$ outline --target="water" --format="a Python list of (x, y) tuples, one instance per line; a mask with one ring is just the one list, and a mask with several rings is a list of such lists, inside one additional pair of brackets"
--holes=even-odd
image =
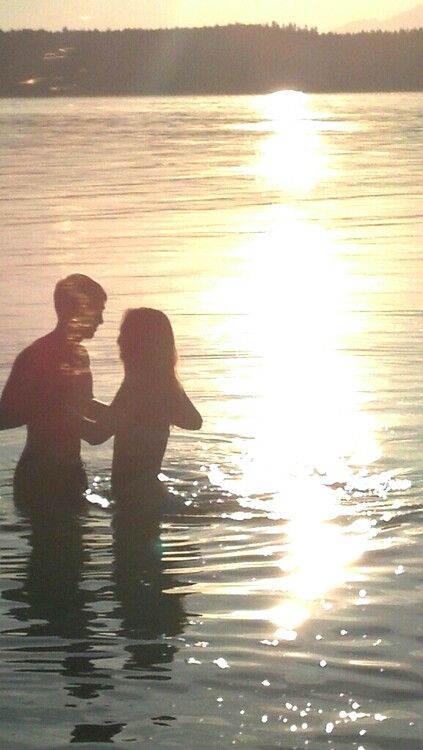
[(1, 384), (20, 348), (55, 325), (51, 297), (56, 280), (75, 270), (90, 274), (106, 287), (109, 297), (105, 322), (89, 346), (98, 398), (110, 400), (122, 375), (115, 342), (122, 311), (138, 304), (163, 308), (172, 319), (178, 344), (180, 378), (205, 418), (201, 434), (173, 431), (165, 459), (163, 480), (181, 502), (181, 514), (164, 520), (160, 540), (150, 554), (124, 538), (113, 542), (108, 508), (111, 444), (83, 450), (90, 476), (91, 503), (80, 521), (47, 538), (33, 533), (13, 509), (12, 472), (24, 438), (22, 429), (0, 434), (1, 520), (0, 532), (1, 734), (3, 747), (34, 748), (155, 743), (159, 748), (343, 748), (421, 750), (423, 637), (421, 600), (422, 530), (423, 326), (422, 192), (422, 94), (306, 96), (289, 91), (265, 97), (114, 99), (3, 100), (1, 106), (2, 177)]

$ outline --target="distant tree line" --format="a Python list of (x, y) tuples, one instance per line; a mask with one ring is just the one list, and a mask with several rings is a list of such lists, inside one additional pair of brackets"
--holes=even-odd
[(0, 96), (93, 95), (229, 94), (263, 93), (283, 88), (292, 88), (310, 92), (423, 90), (423, 29), (395, 32), (366, 32), (355, 34), (321, 34), (315, 29), (301, 29), (293, 25), (281, 27), (274, 23), (268, 26), (239, 24), (191, 29), (152, 30), (128, 29), (118, 31), (78, 30), (63, 29), (60, 33), (37, 30), (0, 31)]

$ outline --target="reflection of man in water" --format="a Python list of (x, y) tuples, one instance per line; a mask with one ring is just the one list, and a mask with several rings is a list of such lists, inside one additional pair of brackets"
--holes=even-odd
[(34, 499), (39, 495), (52, 500), (52, 495), (75, 499), (80, 496), (86, 485), (86, 479), (80, 458), (80, 438), (70, 407), (95, 418), (101, 405), (93, 399), (92, 378), (88, 353), (80, 341), (94, 337), (97, 328), (103, 321), (102, 315), (107, 295), (100, 285), (85, 275), (73, 274), (57, 283), (54, 293), (54, 301), (58, 319), (56, 328), (23, 350), (16, 359), (0, 400), (0, 429), (27, 425), (27, 441), (15, 473), (15, 496), (16, 500)]

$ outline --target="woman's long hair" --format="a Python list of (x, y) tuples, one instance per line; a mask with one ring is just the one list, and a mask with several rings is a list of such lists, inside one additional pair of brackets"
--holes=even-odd
[(164, 313), (155, 309), (142, 307), (140, 308), (127, 310), (122, 320), (118, 342), (120, 349), (120, 354), (126, 374), (135, 374), (144, 384), (150, 386), (155, 392), (170, 393), (178, 384), (176, 373), (176, 366), (177, 356), (173, 331), (169, 320)]

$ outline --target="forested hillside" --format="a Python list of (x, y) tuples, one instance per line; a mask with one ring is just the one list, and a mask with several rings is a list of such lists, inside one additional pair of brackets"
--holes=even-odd
[(273, 24), (269, 26), (248, 25), (166, 30), (77, 31), (63, 29), (60, 33), (38, 30), (0, 31), (0, 96), (53, 95), (96, 95), (261, 93), (287, 87), (315, 92), (342, 91), (391, 91), (423, 89), (423, 30), (350, 34), (320, 34), (314, 29), (300, 29), (294, 26), (283, 27)]

